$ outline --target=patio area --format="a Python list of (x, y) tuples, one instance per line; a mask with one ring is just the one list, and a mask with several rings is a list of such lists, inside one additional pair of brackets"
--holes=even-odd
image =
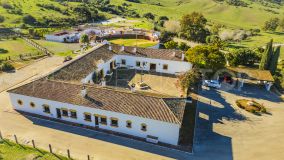
[[(171, 75), (167, 74), (148, 71), (143, 71), (132, 69), (122, 68), (118, 68), (114, 70), (113, 69), (113, 74), (110, 76), (106, 76), (106, 85), (109, 86), (131, 89), (132, 84), (134, 86), (136, 92), (142, 92), (146, 94), (151, 94), (162, 95), (166, 97), (170, 96), (179, 97), (180, 97), (182, 93), (181, 93), (179, 88), (176, 87), (177, 79), (176, 75)], [(143, 87), (139, 85), (143, 83)]]

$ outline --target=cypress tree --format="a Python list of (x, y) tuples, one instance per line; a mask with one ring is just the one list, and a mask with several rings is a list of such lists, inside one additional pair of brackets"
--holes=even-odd
[(272, 74), (274, 74), (277, 68), (278, 62), (280, 55), (280, 50), (281, 46), (278, 46), (275, 50), (275, 51), (272, 58), (271, 57), (270, 67), (269, 65), (269, 70), (270, 70)]
[(270, 65), (269, 64), (271, 60), (273, 53), (273, 40), (271, 40), (267, 45), (265, 52), (262, 54), (261, 63), (260, 61), (259, 69), (264, 70), (270, 69), (269, 68)]

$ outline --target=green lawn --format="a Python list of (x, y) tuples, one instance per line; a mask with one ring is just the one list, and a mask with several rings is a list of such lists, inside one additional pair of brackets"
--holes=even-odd
[[(254, 48), (260, 47), (262, 46), (266, 46), (266, 45), (272, 38), (275, 43), (280, 43), (284, 44), (284, 33), (274, 32), (276, 33), (262, 32), (261, 31), (260, 35), (251, 37), (246, 40), (240, 41), (242, 42), (238, 42), (232, 43), (230, 44), (232, 48), (239, 48), (248, 47), (253, 49)], [(282, 47), (281, 50), (281, 54), (280, 59), (284, 60), (284, 47)]]
[(79, 50), (80, 48), (80, 44), (78, 43), (64, 43), (54, 42), (43, 40), (35, 40), (36, 42), (45, 47), (57, 55), (62, 56), (74, 56), (77, 54), (73, 54), (72, 51)]
[(62, 156), (54, 155), (42, 150), (38, 150), (31, 147), (25, 146), (21, 146), (14, 143), (10, 141), (5, 141), (5, 142), (0, 140), (0, 159), (7, 160), (30, 160), (34, 159), (53, 160), (58, 160), (59, 158), (62, 160), (67, 160), (68, 158)]
[(144, 48), (151, 47), (157, 44), (157, 42), (154, 42), (149, 40), (141, 39), (136, 39), (138, 40), (134, 39), (112, 39), (114, 40), (109, 40), (109, 42), (120, 45), (131, 46), (136, 46), (136, 43), (138, 47), (142, 47)]
[(17, 40), (0, 40), (0, 48), (4, 49), (8, 51), (7, 53), (0, 53), (0, 59), (5, 59), (5, 58), (10, 56), (11, 57), (15, 57), (19, 55), (20, 54), (37, 54), (38, 52), (38, 50), (31, 46), (22, 39), (18, 38)]

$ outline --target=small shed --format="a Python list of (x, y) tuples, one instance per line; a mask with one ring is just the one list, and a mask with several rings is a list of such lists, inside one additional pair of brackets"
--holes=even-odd
[(227, 67), (227, 69), (237, 74), (237, 77), (240, 78), (240, 83), (239, 87), (242, 88), (245, 81), (252, 83), (260, 84), (264, 84), (265, 88), (269, 91), (274, 82), (274, 79), (270, 71), (268, 70), (262, 70), (253, 68), (243, 67)]

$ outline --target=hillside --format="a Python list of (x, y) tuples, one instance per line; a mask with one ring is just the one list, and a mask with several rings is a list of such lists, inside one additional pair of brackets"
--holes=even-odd
[[(237, 28), (260, 28), (266, 20), (272, 17), (279, 17), (284, 15), (284, 7), (270, 3), (269, 4), (271, 5), (265, 6), (257, 2), (252, 2), (252, 0), (242, 0), (249, 4), (247, 7), (232, 6), (224, 2), (217, 3), (213, 0), (154, 0), (139, 0), (139, 3), (129, 2), (135, 0), (110, 0), (110, 3), (120, 7), (124, 3), (130, 4), (129, 8), (139, 13), (141, 17), (145, 13), (149, 12), (153, 13), (157, 16), (167, 16), (172, 19), (180, 19), (181, 16), (187, 13), (194, 11), (202, 12), (211, 22), (215, 22), (223, 24), (229, 27)], [(10, 26), (14, 26), (21, 23), (23, 15), (30, 14), (40, 21), (51, 18), (56, 19), (79, 18), (76, 14), (72, 12), (72, 8), (78, 6), (81, 2), (69, 2), (67, 6), (66, 1), (62, 0), (58, 1), (50, 0), (0, 0), (0, 15), (4, 16), (5, 20), (0, 25)], [(9, 4), (10, 6), (5, 6), (2, 4)], [(44, 3), (47, 6), (39, 6)], [(103, 15), (110, 15), (108, 12)], [(262, 0), (254, 0), (258, 2)], [(97, 9), (102, 12), (100, 8)]]
[[(184, 14), (194, 11), (202, 12), (210, 21), (215, 22), (221, 23), (231, 27), (248, 28), (259, 28), (268, 18), (275, 17), (284, 16), (284, 7), (277, 8), (265, 7), (259, 3), (246, 0), (246, 2), (250, 4), (248, 7), (238, 7), (226, 4), (227, 3), (217, 3), (212, 0), (154, 0), (140, 0), (140, 3), (127, 2), (124, 0), (111, 0), (111, 3), (118, 4), (127, 3), (132, 5), (129, 7), (135, 9), (138, 13), (142, 14), (148, 12), (153, 13), (158, 16), (167, 16), (172, 19), (179, 19)], [(269, 9), (274, 11), (280, 14), (273, 13), (270, 11), (265, 11)]]

